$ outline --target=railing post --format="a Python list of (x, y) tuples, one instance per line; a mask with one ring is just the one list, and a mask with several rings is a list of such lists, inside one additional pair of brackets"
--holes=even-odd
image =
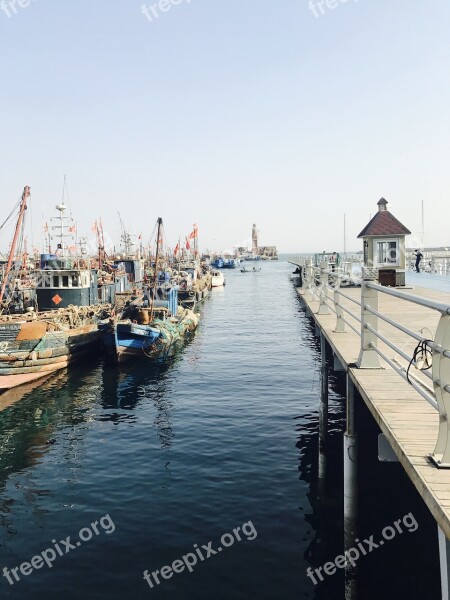
[(305, 259), (303, 266), (301, 267), (302, 273), (302, 280), (301, 291), (302, 289), (304, 293), (305, 292), (307, 288), (307, 276), (308, 278), (307, 271), (308, 267), (309, 259)]
[(311, 263), (311, 259), (306, 259), (305, 266), (305, 284), (304, 293), (306, 297), (307, 293), (309, 299), (313, 299), (312, 284), (313, 286), (313, 269)]
[(358, 511), (358, 437), (356, 431), (355, 398), (355, 387), (349, 373), (347, 373), (346, 405), (347, 407), (346, 430), (344, 434), (344, 547), (346, 552), (345, 575), (345, 598), (351, 599), (356, 598), (356, 565), (354, 561), (349, 560), (349, 554), (347, 554), (355, 545), (358, 535), (357, 531)]
[(434, 452), (430, 457), (438, 468), (450, 468), (450, 424), (449, 420), (450, 412), (450, 394), (446, 389), (450, 383), (450, 359), (444, 356), (442, 351), (450, 349), (450, 315), (442, 315), (439, 322), (434, 341), (435, 345), (441, 352), (433, 351), (432, 370), (433, 384), (439, 411), (439, 427), (437, 443)]
[(336, 323), (335, 327), (334, 332), (338, 333), (347, 331), (345, 329), (344, 312), (341, 307), (340, 302), (340, 293), (341, 276), (339, 275), (336, 281), (336, 286), (333, 295), (334, 303), (336, 314)]
[(326, 470), (328, 423), (328, 400), (329, 396), (328, 387), (328, 370), (326, 346), (326, 340), (322, 331), (320, 334), (321, 360), (321, 390), (319, 406), (319, 478), (323, 480), (326, 474)]
[(317, 314), (323, 315), (330, 314), (329, 305), (328, 307), (327, 301), (328, 295), (327, 291), (328, 285), (328, 275), (326, 272), (326, 267), (324, 263), (322, 263), (320, 269), (320, 285), (319, 308)]
[(378, 292), (367, 287), (367, 283), (375, 281), (377, 277), (376, 269), (373, 269), (364, 267), (361, 288), (361, 345), (359, 357), (357, 363), (357, 367), (363, 369), (376, 369), (381, 368), (379, 356), (373, 348), (378, 346), (378, 337), (367, 329), (368, 324), (378, 332), (378, 317), (369, 312), (366, 307), (370, 308), (374, 310), (378, 310)]

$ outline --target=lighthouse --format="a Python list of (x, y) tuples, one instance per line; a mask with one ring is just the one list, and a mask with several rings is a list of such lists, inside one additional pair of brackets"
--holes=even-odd
[(252, 254), (255, 256), (259, 255), (258, 254), (258, 234), (256, 226), (256, 224), (253, 224), (252, 231)]

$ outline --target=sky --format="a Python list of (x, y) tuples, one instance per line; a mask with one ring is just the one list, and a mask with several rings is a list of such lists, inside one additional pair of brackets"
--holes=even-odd
[[(277, 245), (280, 252), (340, 251), (344, 244), (344, 213), (348, 251), (362, 248), (357, 236), (373, 214), (382, 195), (389, 201), (388, 207), (413, 233), (410, 245), (417, 246), (422, 234), (422, 201), (425, 215), (425, 246), (450, 245), (449, 160), (450, 152), (450, 2), (443, 0), (288, 0), (160, 0), (160, 4), (138, 0), (19, 0), (0, 1), (0, 201), (2, 222), (28, 184), (32, 192), (28, 218), (34, 245), (40, 245), (43, 222), (53, 215), (62, 197), (63, 179), (67, 175), (68, 203), (81, 235), (90, 234), (92, 223), (101, 216), (108, 239), (118, 242), (120, 227), (118, 212), (131, 233), (149, 238), (158, 216), (163, 218), (168, 242), (173, 245), (198, 223), (200, 248), (216, 251), (250, 244), (252, 223), (257, 223), (260, 245)], [(12, 227), (0, 231), (0, 249), (7, 249)]]

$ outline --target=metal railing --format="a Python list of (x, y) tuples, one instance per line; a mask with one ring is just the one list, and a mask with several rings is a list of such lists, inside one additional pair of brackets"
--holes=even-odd
[[(364, 269), (362, 279), (353, 283), (362, 285), (360, 297), (356, 298), (342, 291), (341, 285), (343, 274), (339, 269), (329, 270), (325, 263), (315, 268), (310, 261), (306, 260), (303, 266), (302, 293), (311, 300), (317, 300), (319, 304), (317, 314), (324, 315), (336, 314), (336, 321), (334, 331), (338, 333), (346, 333), (347, 327), (360, 337), (360, 350), (356, 366), (360, 369), (382, 369), (382, 362), (387, 364), (433, 407), (439, 412), (439, 429), (437, 442), (433, 453), (429, 455), (437, 467), (450, 469), (450, 305), (381, 285), (375, 281), (378, 274), (376, 269)], [(422, 333), (418, 333), (403, 325), (379, 310), (378, 302), (380, 293), (438, 312), (440, 316), (434, 340), (425, 337)], [(381, 322), (404, 334), (407, 340), (416, 342), (414, 351), (410, 354), (400, 347), (388, 336), (380, 332), (379, 327)], [(406, 361), (406, 365), (388, 355), (386, 350), (379, 347), (379, 341)], [(352, 311), (348, 304), (358, 305), (358, 312)]]

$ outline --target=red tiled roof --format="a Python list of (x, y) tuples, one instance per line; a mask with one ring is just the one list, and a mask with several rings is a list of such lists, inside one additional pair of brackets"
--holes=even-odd
[(412, 233), (397, 219), (387, 210), (383, 210), (375, 214), (375, 215), (357, 237), (360, 238), (370, 236), (408, 235)]

